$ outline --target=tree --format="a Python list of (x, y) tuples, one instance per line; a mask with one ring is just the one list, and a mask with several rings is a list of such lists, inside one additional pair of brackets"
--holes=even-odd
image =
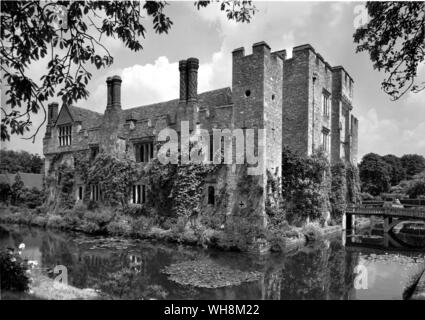
[(402, 164), (406, 172), (406, 175), (407, 179), (410, 179), (415, 175), (425, 170), (425, 159), (423, 156), (415, 154), (409, 154), (401, 156), (401, 160)]
[(44, 159), (37, 154), (31, 154), (25, 151), (0, 150), (0, 167), (10, 173), (24, 172), (27, 173), (42, 173), (44, 165)]
[[(6, 93), (8, 97), (6, 104), (2, 101), (1, 141), (8, 140), (11, 134), (24, 135), (32, 125), (31, 117), (34, 113), (43, 112), (43, 121), (37, 127), (34, 134), (27, 138), (34, 140), (40, 128), (46, 120), (45, 103), (55, 96), (61, 97), (64, 104), (70, 104), (80, 99), (86, 99), (89, 95), (86, 87), (92, 77), (89, 67), (93, 66), (98, 69), (110, 66), (113, 62), (113, 58), (107, 48), (103, 45), (105, 37), (117, 37), (129, 50), (138, 51), (143, 49), (141, 41), (147, 32), (144, 23), (145, 15), (152, 20), (154, 32), (161, 34), (167, 33), (173, 24), (171, 20), (165, 13), (167, 2), (163, 1), (92, 1), (1, 1), (0, 57), (3, 76), (9, 88)], [(256, 10), (250, 1), (222, 1), (219, 9), (225, 12), (228, 19), (240, 22), (249, 22)], [(29, 71), (31, 64), (42, 59), (48, 59), (47, 71), (40, 80), (31, 78)], [(213, 1), (198, 1), (194, 3), (198, 10), (209, 5)]]
[(391, 168), (378, 154), (370, 153), (364, 156), (359, 166), (360, 177), (362, 186), (362, 192), (366, 192), (371, 194), (375, 196), (383, 192), (387, 192), (390, 187), (391, 172)]
[(390, 180), (391, 186), (395, 186), (396, 185), (406, 177), (406, 171), (403, 166), (400, 158), (394, 155), (389, 154), (382, 157), (382, 159), (391, 167), (390, 172), (390, 176), (391, 176)]
[(11, 189), (9, 184), (5, 182), (0, 182), (0, 201), (4, 202), (8, 202), (9, 197)]
[(416, 198), (425, 196), (425, 180), (423, 179), (419, 179), (412, 181), (412, 182), (407, 190), (407, 194), (408, 194), (410, 198), (414, 199)]
[(366, 6), (370, 20), (363, 26), (357, 29), (354, 35), (354, 42), (358, 44), (356, 52), (368, 52), (371, 60), (375, 69), (389, 73), (388, 77), (382, 82), (382, 89), (395, 100), (399, 98), (408, 91), (419, 92), (425, 88), (425, 83), (424, 79), (418, 79), (418, 66), (424, 62), (425, 56), (425, 2), (398, 2), (386, 1), (384, 2), (367, 2)]
[(15, 176), (15, 180), (11, 187), (10, 193), (11, 195), (12, 200), (12, 204), (15, 205), (21, 194), (24, 188), (24, 184), (18, 172)]

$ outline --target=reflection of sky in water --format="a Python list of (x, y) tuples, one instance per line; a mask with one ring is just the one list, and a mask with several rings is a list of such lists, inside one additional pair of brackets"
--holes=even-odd
[[(408, 254), (404, 255), (400, 254), (389, 254), (382, 252), (382, 254), (375, 254), (361, 255), (359, 263), (363, 265), (367, 268), (367, 278), (368, 289), (356, 289), (356, 295), (357, 299), (401, 299), (404, 289), (410, 278), (418, 272), (423, 264), (423, 254)], [(377, 294), (379, 291), (379, 297)]]
[[(325, 241), (312, 246), (307, 246), (296, 252), (285, 254), (273, 254), (268, 257), (257, 258), (244, 254), (211, 250), (153, 242), (116, 239), (95, 238), (82, 235), (15, 226), (4, 226), (0, 231), (0, 246), (18, 247), (22, 241), (27, 246), (22, 255), (30, 260), (37, 260), (43, 270), (62, 264), (68, 268), (70, 284), (80, 288), (93, 287), (104, 281), (106, 275), (129, 267), (137, 270), (137, 278), (128, 290), (132, 298), (139, 298), (138, 293), (150, 285), (159, 286), (166, 292), (169, 299), (401, 299), (405, 285), (424, 263), (424, 254), (420, 252), (409, 252), (385, 251), (381, 249), (344, 247), (340, 238)], [(165, 266), (189, 260), (208, 259), (218, 264), (237, 270), (261, 272), (264, 276), (261, 281), (217, 289), (203, 289), (179, 285), (169, 280), (161, 271)], [(368, 279), (368, 289), (354, 289), (357, 265), (364, 265), (367, 269)]]

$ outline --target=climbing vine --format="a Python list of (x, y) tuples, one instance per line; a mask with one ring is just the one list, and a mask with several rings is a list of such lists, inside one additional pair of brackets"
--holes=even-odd
[(332, 177), (331, 191), (331, 195), (330, 199), (332, 208), (332, 218), (337, 221), (341, 221), (342, 217), (345, 212), (347, 205), (347, 194), (346, 167), (342, 161), (333, 165), (331, 169)]
[(203, 196), (203, 185), (206, 177), (216, 171), (218, 167), (217, 165), (201, 164), (183, 164), (175, 165), (169, 164), (163, 165), (155, 158), (148, 166), (144, 174), (147, 178), (151, 187), (148, 198), (150, 207), (160, 209), (157, 213), (162, 214), (173, 213), (178, 216), (187, 217), (197, 213), (199, 204)]
[(73, 195), (75, 175), (74, 170), (72, 167), (65, 163), (61, 163), (58, 168), (58, 174), (59, 198), (58, 203), (60, 208), (69, 209), (73, 207), (75, 202)]
[(104, 204), (114, 206), (119, 205), (126, 206), (129, 202), (129, 190), (132, 185), (140, 176), (141, 171), (135, 162), (127, 158), (121, 158), (103, 153), (100, 153), (96, 158), (88, 169), (87, 180), (87, 184), (98, 184), (101, 190)]
[(351, 164), (347, 164), (346, 169), (347, 194), (347, 199), (348, 203), (354, 204), (358, 204), (360, 201), (360, 193), (361, 195), (360, 182), (359, 170), (357, 166), (358, 165), (353, 164), (349, 163)]
[(331, 186), (331, 179), (330, 166), (326, 156), (320, 150), (311, 156), (304, 156), (296, 154), (288, 148), (284, 148), (282, 155), (282, 196), (286, 203), (288, 203), (286, 216), (289, 222), (293, 224), (304, 223), (307, 219), (314, 220), (322, 218), (322, 214), (330, 209), (330, 204), (329, 197)]

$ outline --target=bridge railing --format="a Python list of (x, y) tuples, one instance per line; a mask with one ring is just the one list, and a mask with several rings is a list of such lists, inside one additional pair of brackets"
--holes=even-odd
[(388, 216), (403, 217), (414, 218), (425, 219), (425, 208), (382, 208), (359, 206), (351, 206), (347, 208), (347, 214), (360, 215), (367, 215)]

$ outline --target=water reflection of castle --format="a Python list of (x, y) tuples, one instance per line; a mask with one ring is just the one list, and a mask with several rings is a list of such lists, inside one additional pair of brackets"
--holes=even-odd
[(80, 258), (84, 263), (87, 267), (95, 269), (108, 268), (116, 268), (117, 266), (133, 268), (132, 269), (137, 272), (143, 272), (145, 264), (144, 262), (143, 255), (133, 252), (123, 252), (119, 253), (110, 251), (102, 250), (89, 250), (91, 251), (86, 251), (81, 254)]

